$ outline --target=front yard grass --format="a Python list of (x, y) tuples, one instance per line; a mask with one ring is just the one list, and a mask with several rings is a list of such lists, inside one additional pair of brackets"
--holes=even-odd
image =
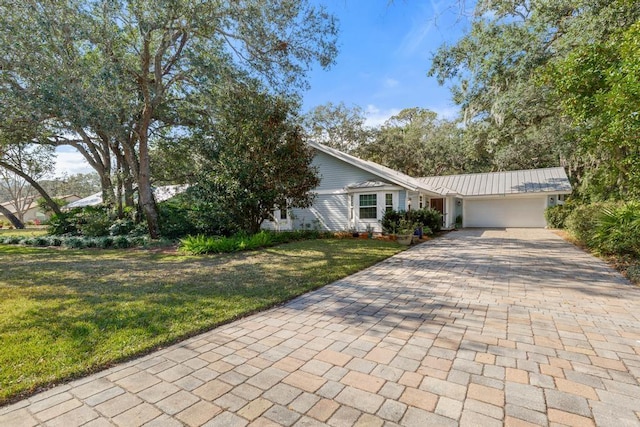
[(83, 375), (211, 328), (252, 312), (270, 307), (367, 267), (402, 250), (398, 243), (378, 240), (323, 239), (297, 242), (252, 252), (211, 256), (186, 256), (182, 254), (135, 250), (66, 250), (0, 245), (0, 404), (4, 404), (53, 384)]

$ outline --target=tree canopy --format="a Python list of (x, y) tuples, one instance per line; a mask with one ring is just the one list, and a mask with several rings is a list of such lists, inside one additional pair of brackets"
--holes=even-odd
[(1, 113), (17, 117), (12, 123), (29, 123), (29, 127), (42, 129), (32, 140), (47, 144), (68, 144), (77, 148), (102, 177), (104, 200), (119, 201), (111, 181), (114, 171), (128, 203), (133, 203), (132, 190), (137, 187), (139, 205), (145, 215), (151, 236), (157, 237), (159, 231), (157, 209), (151, 188), (150, 151), (155, 141), (165, 135), (190, 133), (215, 101), (218, 87), (229, 81), (239, 81), (251, 76), (273, 91), (293, 96), (307, 85), (306, 74), (313, 65), (330, 66), (336, 55), (336, 21), (322, 8), (301, 0), (250, 0), (235, 2), (176, 0), (149, 2), (141, 0), (66, 0), (58, 2), (33, 1), (2, 5), (0, 21), (4, 30), (0, 38), (0, 94), (5, 101)]
[(442, 46), (435, 55), (429, 74), (437, 77), (439, 82), (452, 82), (454, 100), (463, 108), (465, 135), (478, 159), (485, 159), (487, 169), (508, 169), (549, 166), (560, 164), (569, 168), (576, 179), (585, 180), (596, 166), (599, 170), (598, 179), (610, 185), (582, 186), (582, 194), (605, 198), (614, 182), (626, 194), (633, 186), (637, 168), (637, 154), (627, 142), (634, 119), (632, 115), (636, 105), (637, 74), (633, 71), (637, 63), (637, 22), (640, 15), (640, 4), (627, 0), (604, 1), (598, 0), (563, 0), (557, 1), (500, 0), (496, 1), (481, 1), (476, 4), (469, 32), (454, 44)]
[[(271, 96), (254, 88), (239, 86), (231, 88), (218, 99), (216, 121), (207, 137), (200, 139), (194, 148), (193, 164), (196, 182), (191, 192), (197, 196), (193, 202), (200, 211), (209, 210), (214, 217), (210, 223), (235, 224), (245, 231), (257, 232), (265, 219), (271, 219), (274, 208), (286, 211), (291, 208), (308, 207), (314, 199), (311, 190), (319, 184), (319, 178), (311, 166), (312, 154), (304, 141), (302, 128), (295, 122), (291, 107), (283, 98)], [(233, 230), (221, 230), (228, 233)]]

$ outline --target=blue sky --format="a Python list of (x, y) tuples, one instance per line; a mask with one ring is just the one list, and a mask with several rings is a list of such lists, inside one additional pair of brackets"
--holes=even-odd
[(341, 29), (339, 40), (340, 52), (335, 65), (330, 70), (314, 69), (310, 76), (311, 89), (305, 94), (303, 108), (306, 111), (320, 104), (344, 102), (347, 106), (359, 106), (367, 112), (370, 124), (379, 124), (402, 109), (414, 107), (427, 108), (449, 118), (455, 116), (458, 110), (451, 100), (449, 89), (438, 85), (435, 78), (427, 76), (433, 54), (445, 41), (454, 42), (460, 38), (465, 26), (456, 0), (440, 1), (390, 0), (317, 0), (338, 17)]
[[(458, 110), (451, 100), (449, 89), (438, 85), (435, 78), (427, 76), (432, 56), (441, 44), (447, 41), (454, 42), (461, 36), (465, 28), (458, 0), (444, 0), (440, 2), (429, 0), (312, 0), (318, 4), (323, 4), (339, 19), (339, 54), (334, 65), (328, 71), (317, 67), (308, 75), (311, 89), (303, 94), (303, 113), (318, 105), (343, 102), (349, 107), (357, 106), (366, 111), (368, 125), (378, 125), (404, 108), (418, 107), (427, 108), (446, 118), (453, 118)], [(81, 155), (71, 148), (62, 148), (58, 153), (56, 175), (92, 172)]]

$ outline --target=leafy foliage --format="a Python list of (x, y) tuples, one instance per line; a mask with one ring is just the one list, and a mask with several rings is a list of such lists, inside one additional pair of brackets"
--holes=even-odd
[(573, 203), (567, 201), (567, 203), (560, 205), (549, 207), (545, 210), (544, 214), (547, 225), (552, 228), (560, 229), (564, 229), (566, 226), (566, 222), (567, 218), (571, 213), (574, 207)]
[(294, 241), (312, 239), (333, 237), (331, 233), (322, 233), (312, 230), (305, 231), (281, 232), (271, 232), (263, 230), (258, 233), (249, 236), (243, 233), (230, 237), (210, 236), (199, 235), (195, 236), (188, 236), (180, 240), (180, 249), (186, 252), (196, 255), (218, 253), (227, 253), (250, 250), (254, 250), (267, 247)]
[(606, 254), (629, 255), (636, 257), (640, 257), (640, 203), (636, 202), (630, 202), (615, 206), (608, 206), (604, 207), (598, 218), (594, 232), (590, 244), (600, 252)]
[(566, 219), (565, 224), (570, 233), (581, 243), (589, 248), (593, 248), (593, 239), (600, 217), (605, 209), (611, 209), (617, 204), (614, 202), (595, 202), (597, 203), (582, 204), (575, 207)]
[(456, 173), (473, 170), (475, 165), (469, 162), (461, 131), (456, 121), (439, 120), (436, 113), (422, 108), (408, 108), (387, 120), (383, 126), (375, 132), (370, 142), (359, 147), (357, 154), (367, 160), (371, 160), (414, 177), (423, 176), (431, 176), (450, 173)]
[(637, 197), (639, 173), (637, 140), (638, 128), (637, 112), (640, 40), (638, 36), (640, 3), (628, 0), (602, 1), (598, 0), (528, 1), (495, 0), (476, 2), (469, 31), (457, 43), (442, 46), (434, 56), (430, 73), (442, 83), (452, 83), (454, 101), (463, 108), (464, 134), (470, 159), (483, 170), (507, 170), (561, 165), (566, 166), (577, 181), (583, 197), (598, 200), (610, 198)]
[(198, 180), (191, 192), (195, 200), (195, 208), (201, 212), (209, 210), (215, 213), (221, 223), (248, 233), (257, 233), (263, 221), (271, 217), (274, 207), (291, 208), (304, 208), (310, 206), (314, 196), (309, 192), (320, 183), (315, 170), (311, 165), (312, 153), (303, 140), (302, 129), (291, 121), (291, 106), (282, 99), (260, 91), (256, 88), (236, 87), (231, 89), (219, 100), (216, 125), (211, 131), (212, 135), (202, 141), (196, 148), (198, 169), (197, 174)]
[(423, 227), (423, 233), (428, 235), (440, 230), (442, 225), (442, 214), (435, 210), (427, 208), (409, 211), (399, 210), (389, 210), (384, 212), (381, 222), (381, 226), (385, 232), (394, 234), (400, 232), (400, 230), (409, 228), (412, 230), (418, 227)]
[(597, 43), (580, 46), (564, 59), (555, 64), (552, 69), (553, 82), (566, 112), (571, 116), (575, 125), (579, 130), (578, 134), (583, 148), (593, 156), (588, 181), (593, 187), (589, 192), (597, 196), (602, 195), (620, 197), (640, 197), (640, 150), (637, 142), (640, 131), (640, 121), (638, 107), (640, 103), (640, 21), (625, 29), (616, 31)]
[[(151, 237), (159, 234), (158, 213), (151, 189), (150, 153), (155, 139), (195, 134), (217, 119), (209, 116), (210, 107), (217, 102), (217, 88), (254, 78), (276, 93), (294, 95), (307, 87), (306, 75), (314, 64), (329, 68), (337, 54), (335, 19), (322, 7), (305, 0), (253, 0), (238, 2), (204, 2), (193, 0), (179, 0), (168, 2), (91, 0), (86, 2), (65, 1), (18, 3), (0, 13), (0, 90), (3, 96), (0, 115), (13, 119), (4, 122), (19, 123), (18, 130), (38, 129), (32, 139), (47, 145), (72, 145), (84, 155), (100, 176), (106, 204), (121, 205), (115, 186), (124, 192), (127, 206), (134, 206), (133, 187), (137, 185), (138, 207), (145, 217)], [(112, 181), (112, 167), (116, 167), (116, 186)]]
[(349, 108), (343, 102), (336, 105), (330, 102), (329, 103), (315, 107), (303, 117), (303, 125), (305, 129), (306, 137), (317, 142), (339, 150), (346, 153), (355, 153), (362, 146), (370, 142), (374, 134), (373, 130), (365, 125), (366, 118), (362, 109), (356, 106)]
[(427, 228), (422, 231), (426, 234), (430, 234), (436, 231), (440, 231), (442, 226), (442, 214), (438, 211), (434, 209), (426, 208), (421, 209), (413, 210), (408, 213), (409, 218), (422, 226)]
[(52, 215), (48, 222), (48, 233), (51, 235), (73, 235), (89, 237), (113, 236), (126, 235), (140, 235), (145, 234), (144, 225), (137, 224), (133, 219), (133, 212), (129, 212), (122, 218), (118, 218), (112, 210), (105, 206), (89, 206), (81, 208), (77, 208), (58, 214)]

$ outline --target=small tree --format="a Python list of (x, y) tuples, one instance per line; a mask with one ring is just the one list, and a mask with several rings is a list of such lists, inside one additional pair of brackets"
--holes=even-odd
[(291, 107), (282, 99), (245, 87), (235, 87), (218, 99), (215, 127), (212, 131), (212, 137), (200, 143), (196, 149), (201, 167), (197, 174), (198, 182), (193, 192), (205, 204), (226, 218), (220, 218), (220, 222), (234, 225), (241, 230), (251, 233), (257, 232), (264, 220), (271, 217), (273, 209), (302, 208), (310, 206), (314, 198), (310, 191), (319, 184), (319, 179), (311, 165), (312, 153), (304, 142), (302, 129), (291, 121)]

